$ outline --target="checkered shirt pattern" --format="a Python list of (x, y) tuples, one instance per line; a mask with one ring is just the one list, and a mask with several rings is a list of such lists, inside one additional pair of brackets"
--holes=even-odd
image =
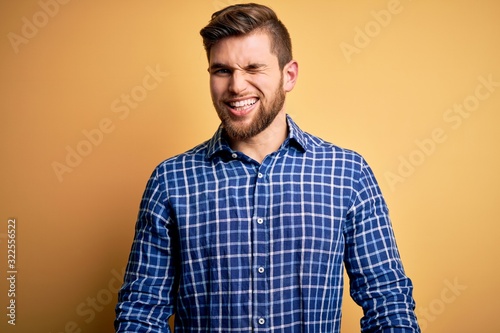
[(360, 324), (362, 332), (420, 332), (415, 317), (411, 280), (405, 275), (396, 244), (386, 205), (371, 169), (359, 154), (333, 145), (303, 131), (288, 117), (289, 136), (280, 148), (259, 163), (229, 147), (222, 126), (210, 140), (182, 154), (166, 160), (157, 167), (150, 178), (142, 199), (134, 239), (123, 286), (119, 294), (115, 327), (117, 332), (168, 332), (168, 318), (175, 313), (175, 332), (228, 332), (317, 333), (340, 332), (344, 268), (349, 276), (351, 297), (365, 310)]

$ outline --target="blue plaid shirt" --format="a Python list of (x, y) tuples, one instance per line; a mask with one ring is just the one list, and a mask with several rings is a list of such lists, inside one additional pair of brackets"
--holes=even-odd
[(141, 204), (134, 239), (123, 286), (120, 292), (115, 325), (117, 332), (168, 332), (168, 318), (175, 313), (175, 332), (311, 332), (323, 333), (340, 331), (344, 264), (349, 277), (352, 298), (365, 310), (361, 324), (363, 332), (420, 332), (413, 311), (412, 285), (402, 266), (384, 200), (371, 170), (362, 157), (354, 152), (339, 148), (303, 131), (288, 117), (289, 136), (278, 151), (267, 156), (261, 164), (230, 148), (221, 127), (210, 140), (181, 155), (166, 160), (157, 167), (147, 185)]

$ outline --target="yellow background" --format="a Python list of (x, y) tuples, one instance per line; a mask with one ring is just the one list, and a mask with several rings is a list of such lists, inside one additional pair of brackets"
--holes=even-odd
[[(112, 332), (116, 294), (131, 244), (140, 197), (152, 169), (165, 158), (184, 151), (210, 137), (219, 123), (210, 101), (206, 60), (198, 32), (214, 11), (235, 1), (224, 0), (190, 1), (139, 1), (1, 0), (0, 5), (0, 54), (1, 58), (0, 99), (0, 248), (0, 331), (5, 332), (59, 333), (64, 332)], [(407, 272), (414, 281), (419, 318), (424, 332), (499, 332), (499, 203), (500, 40), (500, 5), (498, 1), (449, 0), (284, 1), (276, 0), (262, 2), (274, 8), (290, 30), (300, 71), (298, 84), (287, 100), (287, 110), (303, 129), (364, 155), (373, 168), (390, 207), (394, 228)], [(17, 223), (16, 326), (7, 325), (6, 241), (7, 220), (12, 217)], [(342, 333), (359, 331), (360, 310), (346, 297)], [(67, 166), (68, 149), (79, 149), (87, 155)], [(134, 92), (137, 103), (127, 109), (120, 98)], [(147, 71), (161, 71), (157, 81), (151, 80)], [(63, 173), (54, 171), (54, 165), (67, 165)], [(95, 133), (91, 146), (84, 133)]]

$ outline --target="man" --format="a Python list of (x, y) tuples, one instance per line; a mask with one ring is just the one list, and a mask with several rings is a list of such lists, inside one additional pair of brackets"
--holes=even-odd
[(298, 64), (293, 60), (289, 33), (270, 8), (254, 4), (229, 6), (214, 14), (209, 24), (201, 32), (208, 59), (212, 101), (222, 124), (210, 140), (178, 156), (166, 160), (157, 167), (149, 180), (142, 200), (127, 271), (119, 297), (115, 326), (117, 332), (168, 332), (168, 318), (175, 314), (175, 332), (340, 332), (344, 266), (349, 276), (352, 298), (365, 310), (361, 324), (363, 332), (420, 332), (415, 318), (411, 282), (403, 270), (384, 200), (371, 170), (360, 155), (333, 145), (302, 131), (285, 112), (285, 95), (293, 89), (298, 76)]

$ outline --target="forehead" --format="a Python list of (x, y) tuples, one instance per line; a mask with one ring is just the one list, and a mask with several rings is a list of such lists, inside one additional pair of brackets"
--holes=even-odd
[(230, 65), (237, 64), (243, 65), (256, 61), (269, 63), (270, 62), (277, 61), (277, 56), (271, 53), (271, 41), (269, 35), (264, 32), (256, 32), (241, 36), (233, 36), (222, 39), (212, 46), (210, 53), (210, 63), (221, 63)]

